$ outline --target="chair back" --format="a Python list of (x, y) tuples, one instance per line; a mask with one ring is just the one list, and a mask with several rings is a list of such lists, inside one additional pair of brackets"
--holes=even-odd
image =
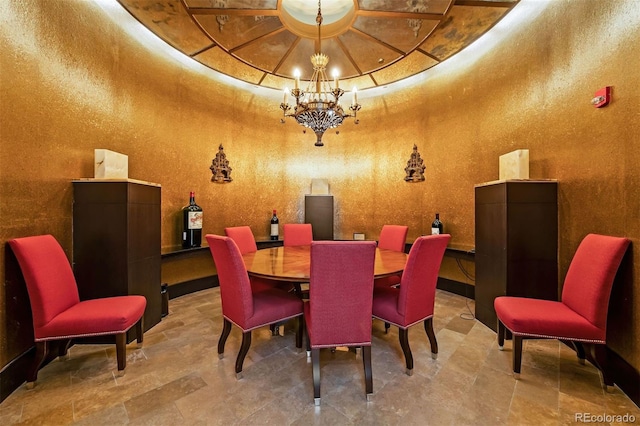
[(29, 296), (32, 312), (34, 329), (37, 336), (37, 330), (47, 324), (60, 313), (79, 303), (79, 295), (75, 278), (68, 259), (61, 246), (52, 235), (42, 235), (13, 239), (8, 242), (17, 259), (25, 280)]
[(397, 309), (400, 314), (404, 316), (406, 324), (411, 324), (429, 317), (433, 315), (436, 287), (440, 265), (450, 238), (450, 234), (441, 234), (418, 237), (413, 244), (408, 256), (407, 262), (401, 278)]
[(313, 225), (305, 223), (306, 224), (284, 224), (283, 229), (283, 246), (291, 246), (310, 245), (313, 239), (312, 226)]
[(254, 306), (250, 282), (244, 262), (238, 246), (232, 238), (209, 234), (205, 236), (207, 241), (217, 270), (221, 296), (223, 316), (244, 329), (245, 328), (247, 319), (252, 317), (254, 313)]
[(408, 231), (408, 226), (396, 225), (384, 225), (379, 236), (378, 247), (381, 248), (400, 252), (404, 252), (406, 243), (406, 239)]
[(564, 283), (562, 294), (562, 302), (570, 308), (585, 318), (598, 328), (606, 331), (606, 324), (610, 294), (615, 276), (626, 250), (630, 243), (630, 239), (593, 234), (589, 234), (581, 242), (570, 264)]
[(240, 226), (238, 227), (229, 227), (225, 228), (225, 235), (233, 240), (236, 244), (239, 249), (241, 254), (244, 255), (244, 254), (257, 251), (257, 247), (254, 236), (250, 227), (248, 226)]
[(354, 345), (370, 345), (375, 254), (376, 244), (372, 241), (317, 241), (311, 243), (310, 272), (310, 316), (311, 320), (308, 324), (312, 338), (311, 344), (313, 348)]

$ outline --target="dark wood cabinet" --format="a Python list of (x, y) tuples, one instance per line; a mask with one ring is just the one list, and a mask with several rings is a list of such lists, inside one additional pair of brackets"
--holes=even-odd
[(329, 195), (305, 195), (305, 223), (312, 223), (313, 235), (313, 240), (334, 240), (334, 235), (333, 229), (334, 225), (334, 203), (333, 196)]
[[(105, 297), (136, 294), (145, 296), (147, 304), (144, 316), (145, 331), (159, 322), (161, 316), (161, 187), (156, 184), (131, 180), (109, 180), (81, 179), (73, 182), (74, 193), (73, 216), (73, 265), (81, 300)], [(128, 341), (132, 340), (135, 334), (131, 332)]]
[(494, 299), (503, 295), (558, 300), (558, 226), (557, 181), (509, 180), (477, 185), (475, 189), (475, 216), (476, 318), (495, 331), (497, 327), (497, 319), (493, 305)]

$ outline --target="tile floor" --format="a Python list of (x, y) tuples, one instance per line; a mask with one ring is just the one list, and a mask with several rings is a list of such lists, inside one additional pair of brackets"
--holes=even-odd
[(32, 391), (21, 386), (0, 405), (0, 424), (84, 425), (290, 425), (318, 424), (327, 425), (488, 425), (514, 424), (551, 425), (575, 423), (576, 413), (633, 415), (640, 424), (640, 411), (617, 387), (612, 394), (604, 392), (596, 369), (589, 364), (580, 365), (572, 351), (555, 341), (525, 341), (521, 381), (515, 381), (511, 375), (511, 349), (508, 341), (503, 352), (497, 349), (495, 334), (481, 323), (469, 318), (474, 309), (473, 301), (438, 290), (434, 322), (440, 351), (437, 361), (431, 359), (428, 341), (421, 326), (411, 328), (410, 341), (414, 356), (414, 376), (404, 374), (404, 362), (395, 328), (386, 336), (382, 322), (374, 321), (372, 351), (374, 391), (373, 401), (366, 403), (362, 362), (350, 351), (322, 351), (322, 404), (318, 408), (313, 405), (312, 373), (305, 352), (296, 352), (292, 327), (285, 328), (285, 335), (272, 337), (267, 327), (254, 332), (252, 345), (244, 365), (244, 379), (237, 381), (233, 370), (241, 335), (235, 326), (227, 343), (225, 359), (218, 360), (216, 348), (222, 324), (219, 289), (211, 289), (170, 300), (170, 315), (146, 333), (143, 348), (137, 350), (135, 342), (129, 345), (126, 375), (117, 378), (114, 347), (107, 345), (77, 345), (71, 348), (69, 360), (55, 360), (40, 371), (36, 387)]

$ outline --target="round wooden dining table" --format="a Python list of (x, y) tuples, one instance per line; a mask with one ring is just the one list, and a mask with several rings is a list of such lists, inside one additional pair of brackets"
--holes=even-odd
[[(310, 245), (302, 246), (276, 247), (263, 249), (253, 252), (244, 254), (243, 257), (248, 274), (253, 276), (283, 281), (300, 282), (308, 282), (310, 277)], [(397, 274), (403, 271), (407, 258), (407, 254), (385, 249), (376, 248), (374, 274), (375, 279)]]

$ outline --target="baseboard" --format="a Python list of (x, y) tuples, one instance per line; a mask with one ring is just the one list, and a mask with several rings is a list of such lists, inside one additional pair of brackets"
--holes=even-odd
[(35, 355), (35, 347), (32, 347), (14, 359), (3, 368), (0, 372), (0, 403), (4, 400), (20, 386), (26, 381), (26, 373)]
[(202, 290), (219, 286), (218, 275), (213, 275), (211, 276), (205, 277), (174, 284), (168, 286), (167, 291), (170, 299), (176, 298), (188, 294)]
[(611, 348), (607, 347), (607, 359), (609, 366), (609, 372), (615, 384), (640, 408), (640, 388), (637, 383), (640, 383), (640, 372), (615, 352)]
[(475, 286), (457, 281), (439, 277), (437, 283), (437, 288), (443, 290), (471, 299), (475, 300)]

